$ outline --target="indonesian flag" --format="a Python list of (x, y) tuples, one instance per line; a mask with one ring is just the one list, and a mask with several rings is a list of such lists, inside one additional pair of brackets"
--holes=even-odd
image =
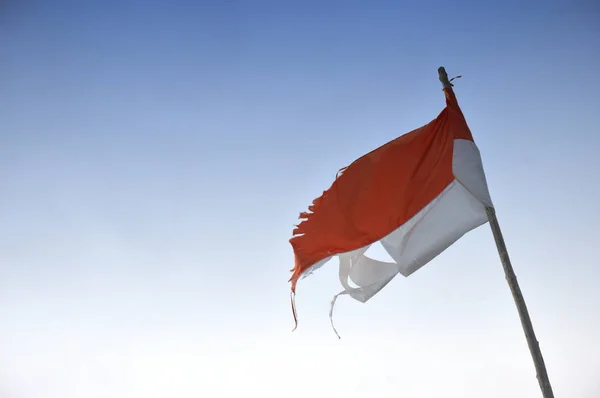
[[(349, 166), (341, 170), (330, 188), (312, 203), (307, 212), (299, 214), (302, 221), (293, 232), (293, 236), (290, 240), (295, 256), (295, 264), (291, 279), (292, 305), (297, 325), (294, 300), (297, 281), (328, 262), (334, 256), (339, 257), (339, 278), (344, 290), (333, 298), (330, 318), (335, 300), (339, 295), (346, 294), (363, 303), (369, 300), (383, 288), (398, 274), (407, 277), (422, 267), (468, 232), (487, 222), (486, 208), (494, 207), (489, 194), (480, 154), (452, 88), (450, 84), (444, 88), (447, 105), (433, 121), (393, 140), (356, 160)], [(365, 251), (375, 242), (379, 242), (395, 262), (378, 261), (364, 255)]]

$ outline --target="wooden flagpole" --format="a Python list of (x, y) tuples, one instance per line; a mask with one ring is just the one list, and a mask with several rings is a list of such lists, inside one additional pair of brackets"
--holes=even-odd
[[(520, 319), (533, 360), (537, 374), (537, 378), (542, 392), (543, 398), (554, 398), (553, 391), (548, 376), (544, 361), (532, 324), (527, 308), (511, 263), (504, 239), (493, 207), (486, 207), (486, 211), (506, 278), (516, 305)], [(438, 69), (439, 78), (444, 88), (453, 87), (443, 66)]]

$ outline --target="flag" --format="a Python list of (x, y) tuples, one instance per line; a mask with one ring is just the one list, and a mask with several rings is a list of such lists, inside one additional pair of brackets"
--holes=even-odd
[[(486, 207), (493, 207), (487, 185), (480, 154), (452, 88), (444, 87), (446, 106), (436, 118), (427, 124), (395, 139), (361, 157), (340, 171), (332, 185), (303, 212), (290, 240), (294, 252), (295, 262), (291, 279), (292, 307), (297, 327), (297, 319), (294, 301), (298, 280), (307, 276), (337, 255), (339, 259), (339, 277), (343, 291), (334, 296), (330, 313), (331, 318), (335, 301), (339, 295), (348, 295), (361, 302), (366, 302), (381, 290), (398, 274), (407, 277), (425, 265), (468, 232), (487, 222)], [(379, 241), (394, 262), (377, 261), (364, 255), (367, 249)]]

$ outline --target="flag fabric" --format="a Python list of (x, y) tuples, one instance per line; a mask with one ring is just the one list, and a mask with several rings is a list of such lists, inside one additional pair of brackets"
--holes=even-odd
[[(295, 262), (291, 279), (292, 306), (297, 326), (297, 320), (294, 299), (298, 280), (307, 276), (337, 255), (339, 259), (339, 276), (343, 291), (334, 296), (330, 313), (331, 318), (335, 301), (339, 295), (348, 295), (361, 302), (366, 302), (381, 290), (398, 274), (407, 277), (425, 265), (468, 232), (488, 222), (485, 208), (493, 206), (488, 189), (480, 154), (452, 88), (445, 87), (446, 106), (438, 116), (429, 123), (397, 138), (361, 157), (339, 172), (333, 184), (309, 206), (308, 211), (300, 214), (301, 221), (294, 230), (290, 242), (293, 248)], [(366, 249), (379, 241), (394, 262), (379, 261), (365, 256)]]

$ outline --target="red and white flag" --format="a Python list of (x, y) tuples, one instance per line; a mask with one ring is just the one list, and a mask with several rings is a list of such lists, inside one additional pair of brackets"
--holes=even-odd
[[(469, 231), (487, 222), (486, 208), (492, 205), (479, 151), (451, 87), (445, 87), (446, 107), (432, 122), (397, 138), (358, 159), (342, 170), (329, 189), (313, 202), (308, 211), (299, 215), (302, 221), (293, 232), (293, 236), (290, 240), (295, 256), (295, 264), (290, 282), (293, 296), (298, 281), (326, 263), (334, 256), (339, 257), (339, 277), (344, 290), (335, 296), (346, 294), (361, 302), (366, 302), (383, 288), (398, 274), (407, 277), (429, 262)], [(379, 242), (395, 262), (378, 261), (364, 255), (365, 251), (375, 242)], [(296, 314), (292, 297), (295, 320)]]

